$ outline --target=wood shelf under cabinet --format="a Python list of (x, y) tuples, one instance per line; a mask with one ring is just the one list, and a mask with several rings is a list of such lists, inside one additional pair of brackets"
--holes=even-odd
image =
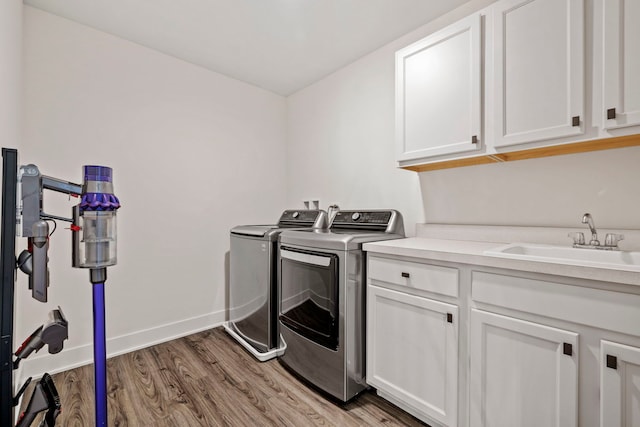
[(400, 166), (403, 169), (420, 172), (477, 165), (511, 161), (522, 160), (594, 151), (621, 148), (635, 146), (640, 146), (640, 134), (600, 139), (538, 148), (464, 158), (431, 163), (406, 166)]

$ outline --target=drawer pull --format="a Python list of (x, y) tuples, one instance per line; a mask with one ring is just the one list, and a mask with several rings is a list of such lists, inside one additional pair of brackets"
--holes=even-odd
[(580, 126), (580, 116), (575, 116), (573, 117), (572, 118), (572, 125), (573, 127), (577, 127)]
[(606, 355), (606, 366), (609, 368), (616, 370), (617, 368), (617, 357), (612, 355)]
[(409, 278), (410, 276), (410, 274), (406, 272), (402, 272), (401, 275), (401, 276), (405, 278)]

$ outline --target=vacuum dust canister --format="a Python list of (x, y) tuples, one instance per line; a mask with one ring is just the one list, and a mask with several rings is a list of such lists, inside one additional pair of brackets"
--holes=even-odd
[(117, 261), (116, 211), (120, 207), (120, 203), (113, 190), (113, 176), (111, 167), (89, 165), (83, 167), (84, 173), (84, 178), (80, 203), (73, 207), (73, 222), (72, 229), (73, 233), (72, 262), (73, 267), (96, 269), (115, 265)]

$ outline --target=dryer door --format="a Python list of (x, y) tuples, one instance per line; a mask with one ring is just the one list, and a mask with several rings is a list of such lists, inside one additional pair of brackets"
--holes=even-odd
[(282, 246), (280, 251), (281, 285), (281, 305), (279, 318), (282, 324), (299, 334), (325, 347), (336, 350), (338, 346), (338, 317), (339, 313), (338, 296), (338, 256), (334, 254), (300, 249)]

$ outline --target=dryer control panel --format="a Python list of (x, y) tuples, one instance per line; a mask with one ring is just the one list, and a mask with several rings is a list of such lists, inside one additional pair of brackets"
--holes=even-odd
[(339, 211), (332, 222), (331, 229), (340, 230), (364, 230), (388, 233), (392, 233), (404, 235), (404, 229), (402, 217), (398, 211), (394, 210), (371, 210), (369, 211)]
[(391, 219), (392, 213), (389, 211), (339, 211), (334, 218), (334, 224), (368, 224), (387, 225)]

